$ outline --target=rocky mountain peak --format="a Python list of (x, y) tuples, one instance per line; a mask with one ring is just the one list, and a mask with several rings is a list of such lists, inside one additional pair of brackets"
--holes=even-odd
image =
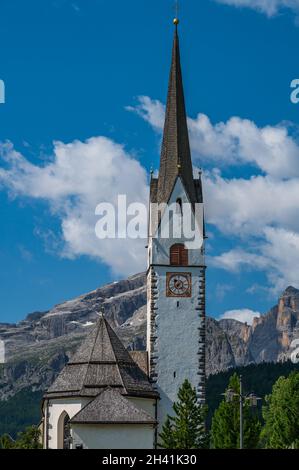
[[(145, 348), (146, 323), (146, 275), (142, 273), (123, 280), (111, 283), (56, 306), (47, 312), (37, 312), (27, 315), (26, 319), (16, 325), (0, 324), (0, 337), (5, 343), (8, 362), (0, 379), (0, 400), (13, 395), (22, 389), (31, 386), (36, 390), (48, 388), (65, 363), (84, 339), (98, 318), (97, 313), (103, 305), (106, 317), (128, 348), (138, 350)], [(207, 363), (207, 375), (212, 374), (228, 368), (253, 363), (281, 361), (289, 358), (291, 340), (299, 337), (299, 290), (289, 286), (282, 294), (277, 304), (266, 314), (254, 319), (252, 326), (232, 319), (223, 319), (219, 321), (213, 318), (207, 318), (207, 347), (206, 351)]]
[(299, 290), (291, 286), (289, 286), (283, 293), (280, 298), (279, 301), (279, 313), (281, 313), (287, 309), (291, 309), (291, 310), (295, 311), (299, 310)]

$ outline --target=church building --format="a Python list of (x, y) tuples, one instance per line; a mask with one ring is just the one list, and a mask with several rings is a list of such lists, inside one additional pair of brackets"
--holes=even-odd
[[(178, 30), (179, 21), (175, 19), (174, 39), (159, 173), (157, 178), (151, 175), (147, 283), (147, 350), (128, 352), (102, 313), (94, 328), (45, 394), (43, 401), (43, 446), (47, 449), (115, 449), (152, 449), (158, 446), (159, 434), (168, 414), (173, 414), (172, 407), (183, 381), (188, 379), (197, 392), (198, 403), (205, 404), (205, 271), (204, 248), (204, 223), (201, 175), (194, 177), (191, 157), (181, 69)], [(186, 224), (184, 208), (189, 205), (191, 209), (190, 222), (200, 242), (192, 248), (182, 229)], [(175, 206), (171, 221), (172, 231), (166, 237), (162, 228), (169, 225), (169, 212), (166, 207)]]

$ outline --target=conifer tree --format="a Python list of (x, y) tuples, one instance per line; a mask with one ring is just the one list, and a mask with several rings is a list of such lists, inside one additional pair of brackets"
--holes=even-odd
[[(212, 421), (211, 433), (212, 447), (222, 449), (232, 449), (239, 448), (240, 444), (240, 413), (239, 402), (240, 384), (238, 375), (235, 373), (230, 379), (228, 389), (232, 389), (235, 395), (231, 402), (227, 402), (225, 397), (214, 414)], [(243, 442), (244, 448), (255, 448), (258, 446), (261, 428), (261, 424), (257, 413), (251, 409), (249, 402), (245, 400), (243, 407)]]
[(205, 425), (206, 411), (206, 407), (198, 404), (196, 395), (196, 391), (192, 386), (188, 380), (185, 380), (178, 393), (178, 400), (173, 406), (174, 416), (168, 416), (160, 435), (161, 443), (161, 447), (165, 448), (180, 449), (188, 449), (205, 448), (208, 444), (208, 439)]
[(36, 426), (29, 426), (23, 431), (19, 433), (14, 447), (17, 449), (41, 449), (42, 447), (41, 443), (40, 442), (40, 438), (41, 434), (39, 428)]
[(15, 444), (12, 438), (7, 434), (5, 434), (0, 437), (0, 449), (13, 449), (15, 446)]
[(287, 377), (280, 377), (273, 386), (272, 393), (266, 397), (266, 404), (263, 409), (263, 416), (265, 421), (265, 425), (262, 432), (262, 442), (266, 448), (274, 448), (281, 449), (294, 448), (299, 449), (299, 372), (294, 371)]
[(174, 449), (175, 447), (175, 443), (173, 425), (171, 421), (169, 416), (168, 416), (163, 426), (162, 431), (159, 436), (162, 442), (161, 447), (169, 449)]

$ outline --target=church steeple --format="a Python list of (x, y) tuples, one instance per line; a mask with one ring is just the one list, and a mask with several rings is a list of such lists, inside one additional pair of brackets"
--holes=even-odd
[[(176, 18), (172, 56), (159, 177), (151, 177), (150, 200), (147, 293), (147, 344), (150, 378), (155, 389), (161, 395), (156, 408), (160, 432), (168, 415), (173, 416), (173, 403), (177, 401), (178, 392), (182, 384), (187, 379), (196, 390), (198, 403), (204, 404), (205, 400), (205, 278), (203, 198), (202, 193), (201, 176), (194, 178), (193, 173), (181, 68), (178, 29), (178, 22)], [(195, 209), (189, 218), (185, 209), (189, 201)], [(185, 228), (192, 228), (192, 235), (185, 234)], [(157, 208), (156, 203), (167, 205)]]
[(172, 191), (177, 177), (181, 177), (189, 198), (192, 203), (199, 202), (193, 176), (192, 164), (187, 123), (182, 74), (181, 68), (178, 29), (178, 19), (174, 20), (175, 27), (173, 44), (172, 59), (169, 83), (162, 148), (161, 153), (159, 176), (157, 186), (156, 201), (159, 203), (168, 203)]

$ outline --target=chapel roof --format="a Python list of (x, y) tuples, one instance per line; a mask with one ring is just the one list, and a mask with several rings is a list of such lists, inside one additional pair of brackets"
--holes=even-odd
[(116, 389), (108, 387), (103, 391), (93, 400), (89, 403), (71, 419), (71, 424), (151, 424), (153, 425), (157, 423), (150, 415), (143, 410), (135, 406), (133, 402), (121, 395), (121, 393)]
[(158, 394), (153, 388), (148, 377), (135, 362), (105, 318), (102, 315), (96, 325), (71, 359), (58, 376), (55, 381), (45, 394), (45, 398), (49, 398), (73, 396), (80, 396), (95, 397), (105, 388), (110, 387), (118, 389), (121, 393), (125, 395), (156, 398)]

